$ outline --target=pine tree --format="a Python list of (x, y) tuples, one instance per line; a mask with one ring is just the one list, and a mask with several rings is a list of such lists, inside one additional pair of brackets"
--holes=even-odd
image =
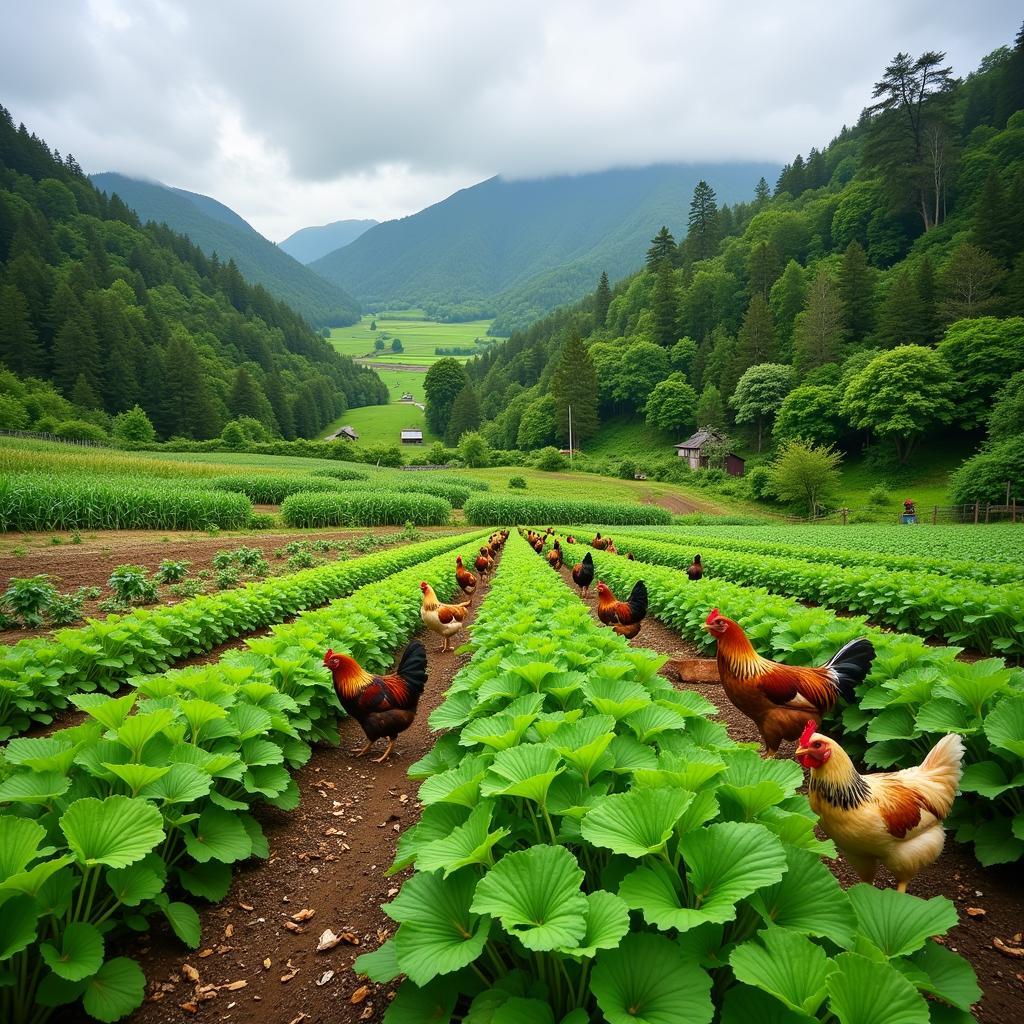
[(655, 283), (651, 298), (651, 310), (653, 323), (654, 339), (659, 345), (670, 346), (678, 339), (678, 300), (675, 285), (675, 280), (671, 264), (664, 260), (657, 266)]
[(655, 269), (663, 262), (673, 263), (677, 251), (675, 239), (664, 224), (658, 233), (651, 241), (651, 245), (646, 255), (646, 267), (651, 270)]
[(974, 210), (973, 233), (974, 242), (996, 259), (1004, 266), (1008, 266), (1019, 240), (1014, 237), (1012, 219), (1007, 216), (1007, 200), (997, 168), (993, 165), (987, 176)]
[(756, 364), (774, 362), (776, 348), (774, 324), (770, 310), (764, 298), (760, 293), (756, 293), (750, 302), (737, 338), (735, 357), (736, 362), (735, 369), (736, 380), (749, 367)]
[(295, 428), (291, 405), (285, 392), (281, 378), (276, 372), (267, 376), (264, 389), (282, 437), (288, 440), (295, 439)]
[(71, 392), (79, 375), (83, 373), (94, 393), (100, 389), (102, 377), (102, 367), (100, 349), (90, 317), (84, 311), (63, 324), (54, 338), (53, 359), (53, 378), (65, 395)]
[(794, 323), (797, 316), (803, 309), (806, 301), (807, 286), (805, 270), (794, 260), (790, 260), (780, 278), (772, 287), (770, 299), (770, 303), (775, 319), (778, 335), (779, 358), (788, 361), (792, 350)]
[(167, 434), (203, 439), (218, 436), (221, 427), (220, 418), (206, 379), (199, 355), (192, 341), (184, 329), (179, 328), (171, 336), (166, 351), (163, 390)]
[(236, 371), (231, 390), (227, 400), (228, 408), (233, 418), (246, 416), (260, 419), (263, 412), (263, 406), (265, 401), (252, 377), (244, 366), (239, 366)]
[(920, 304), (921, 329), (923, 341), (927, 344), (937, 344), (942, 332), (937, 282), (934, 265), (929, 255), (925, 254), (918, 266), (915, 278), (915, 284)]
[(846, 249), (840, 269), (838, 287), (843, 309), (843, 322), (847, 335), (855, 342), (860, 342), (867, 338), (873, 326), (874, 314), (873, 306), (874, 292), (874, 282), (865, 251), (858, 241), (853, 240)]
[(709, 258), (716, 254), (719, 238), (718, 212), (715, 192), (707, 182), (702, 179), (695, 186), (688, 217), (688, 233), (686, 241), (689, 258), (695, 262)]
[(782, 273), (782, 267), (781, 258), (778, 250), (772, 242), (763, 240), (753, 247), (748, 258), (747, 267), (749, 275), (751, 295), (760, 294), (764, 300), (768, 301), (772, 286)]
[(481, 416), (478, 398), (472, 383), (468, 381), (456, 397), (452, 407), (451, 414), (445, 440), (448, 447), (455, 447), (464, 434), (475, 430), (480, 426)]
[(118, 336), (107, 350), (103, 378), (103, 396), (105, 408), (110, 412), (116, 413), (129, 409), (139, 401), (139, 387), (131, 345), (124, 336)]
[(589, 353), (575, 328), (571, 328), (562, 349), (551, 380), (550, 392), (554, 398), (556, 431), (559, 442), (565, 446), (569, 444), (568, 411), (572, 407), (573, 445), (579, 446), (597, 433), (598, 425), (597, 403), (598, 399), (597, 374)]
[(794, 346), (793, 363), (803, 377), (817, 367), (840, 361), (843, 338), (843, 305), (838, 292), (826, 270), (822, 268), (817, 275), (808, 293), (806, 309), (797, 317), (794, 333)]
[(19, 289), (13, 285), (4, 285), (0, 290), (0, 361), (9, 369), (20, 376), (38, 375), (43, 371), (45, 359), (44, 353), (31, 322), (28, 303)]
[(84, 373), (79, 373), (68, 397), (73, 405), (82, 410), (94, 410), (100, 407), (99, 397)]
[(765, 178), (761, 176), (755, 188), (755, 202), (759, 207), (769, 200), (771, 196), (770, 188)]
[(721, 430), (725, 425), (725, 409), (720, 390), (712, 384), (708, 384), (703, 390), (698, 401), (696, 416), (698, 427), (709, 427)]
[(595, 294), (594, 305), (594, 320), (596, 328), (603, 328), (606, 323), (608, 310), (611, 302), (611, 293), (607, 273), (603, 271)]
[(920, 345), (926, 342), (925, 310), (916, 286), (908, 270), (903, 268), (897, 275), (891, 286), (883, 306), (879, 331), (880, 339), (885, 347), (892, 348), (898, 346), (915, 344)]

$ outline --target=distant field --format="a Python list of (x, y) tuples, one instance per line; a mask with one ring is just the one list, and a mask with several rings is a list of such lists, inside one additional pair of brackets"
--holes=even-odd
[[(369, 406), (350, 410), (326, 430), (325, 434), (332, 432), (342, 425), (350, 425), (359, 433), (359, 441), (354, 443), (360, 447), (377, 444), (399, 444), (401, 428), (418, 428), (424, 430), (424, 447), (439, 439), (427, 429), (423, 411), (414, 405), (407, 403), (401, 404), (393, 403), (389, 405)], [(411, 452), (414, 446), (408, 446)]]
[[(367, 314), (355, 325), (332, 329), (330, 341), (340, 353), (356, 358), (367, 357), (373, 361), (401, 365), (428, 365), (442, 357), (435, 355), (435, 348), (454, 346), (464, 347), (473, 346), (476, 338), (485, 339), (492, 320), (484, 320), (453, 324), (432, 322), (424, 319), (413, 320), (404, 318), (419, 311), (397, 311), (396, 318)], [(404, 350), (401, 354), (390, 352), (390, 344), (396, 336), (401, 340)], [(374, 344), (378, 336), (385, 341), (386, 350), (378, 353), (374, 351)], [(378, 330), (374, 332), (369, 329), (375, 318)], [(470, 356), (459, 356), (459, 361), (466, 361)], [(484, 346), (476, 346), (480, 352), (486, 351)]]

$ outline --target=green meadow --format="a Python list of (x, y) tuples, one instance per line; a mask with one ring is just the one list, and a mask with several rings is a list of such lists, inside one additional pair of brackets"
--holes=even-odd
[[(440, 323), (422, 319), (407, 319), (408, 315), (419, 311), (386, 311), (379, 315), (367, 314), (358, 323), (345, 327), (333, 327), (329, 340), (340, 353), (355, 358), (364, 358), (375, 362), (399, 365), (428, 365), (441, 357), (434, 352), (437, 347), (474, 347), (481, 352), (486, 351), (486, 344), (476, 345), (476, 339), (493, 342), (497, 339), (488, 339), (487, 332), (492, 320), (481, 320), (464, 323)], [(390, 346), (395, 338), (400, 339), (404, 350), (400, 353), (392, 353)], [(385, 350), (376, 353), (373, 346), (378, 337), (385, 342)], [(378, 330), (370, 331), (370, 325), (375, 322)], [(470, 356), (453, 357), (465, 362)]]

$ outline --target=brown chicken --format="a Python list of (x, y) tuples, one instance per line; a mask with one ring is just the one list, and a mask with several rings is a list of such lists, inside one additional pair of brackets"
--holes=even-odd
[(876, 652), (867, 638), (856, 638), (840, 649), (825, 666), (816, 668), (791, 666), (768, 660), (757, 654), (743, 630), (736, 622), (721, 615), (716, 607), (707, 617), (704, 628), (717, 640), (717, 663), (723, 687), (731, 702), (742, 712), (753, 720), (765, 744), (768, 758), (775, 757), (782, 740), (796, 740), (809, 720), (834, 707), (841, 696), (848, 701), (853, 700), (855, 688), (868, 674)]
[(557, 571), (561, 569), (563, 564), (563, 556), (559, 541), (555, 540), (551, 549), (546, 556), (548, 564)]
[(637, 636), (648, 608), (648, 593), (643, 580), (637, 580), (626, 602), (618, 601), (612, 591), (602, 582), (598, 581), (598, 599), (597, 612), (599, 620), (606, 625), (612, 625), (615, 632), (629, 639)]
[(946, 840), (942, 822), (949, 813), (960, 781), (964, 746), (960, 735), (950, 734), (938, 741), (919, 766), (894, 772), (860, 775), (841, 745), (816, 731), (816, 721), (807, 722), (796, 752), (797, 761), (810, 770), (808, 797), (812, 809), (819, 815), (824, 832), (831, 838), (865, 883), (873, 882), (880, 863), (891, 872), (901, 893), (919, 872), (938, 860)]
[(464, 595), (472, 602), (472, 597), (477, 587), (477, 577), (471, 572), (463, 567), (462, 556), (457, 556), (455, 574), (457, 583)]
[(423, 596), (421, 604), (421, 620), (427, 628), (443, 638), (443, 645), (438, 649), (441, 654), (449, 649), (449, 639), (463, 628), (468, 614), (469, 602), (454, 604), (443, 604), (438, 601), (435, 591), (427, 582), (421, 582), (420, 587)]
[(685, 570), (690, 581), (697, 581), (703, 578), (704, 570), (700, 554), (695, 554), (694, 559), (690, 566)]
[(332, 673), (333, 683), (340, 702), (346, 713), (360, 724), (367, 739), (366, 744), (353, 754), (358, 757), (366, 753), (379, 738), (387, 737), (388, 745), (381, 757), (372, 759), (379, 764), (391, 755), (397, 736), (411, 725), (415, 718), (418, 702), (427, 681), (427, 655), (421, 642), (413, 641), (406, 649), (394, 674), (385, 676), (368, 674), (351, 656), (328, 650), (324, 657), (324, 663)]
[(606, 550), (612, 542), (610, 538), (605, 538), (598, 532), (591, 543), (592, 547), (598, 550)]
[(482, 575), (487, 575), (493, 564), (493, 560), (490, 554), (489, 550), (486, 546), (482, 546), (478, 555), (475, 560), (474, 565), (477, 571)]
[(572, 578), (575, 584), (579, 588), (581, 598), (586, 599), (589, 595), (589, 588), (593, 581), (595, 571), (591, 553), (587, 552), (580, 563), (575, 564), (571, 571)]

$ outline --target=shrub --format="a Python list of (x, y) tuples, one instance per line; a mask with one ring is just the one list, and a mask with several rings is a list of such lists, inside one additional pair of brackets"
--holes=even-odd
[(539, 469), (545, 471), (552, 472), (561, 470), (565, 468), (566, 462), (565, 458), (555, 446), (546, 446), (537, 452), (534, 459), (534, 465)]
[(358, 492), (347, 494), (305, 492), (287, 497), (281, 505), (281, 517), (287, 526), (303, 528), (348, 525), (362, 526), (383, 525), (401, 525), (410, 519), (420, 525), (440, 525), (448, 522), (452, 508), (449, 502), (441, 498), (422, 493), (374, 492)]
[(133, 565), (119, 565), (108, 578), (107, 584), (114, 592), (116, 601), (123, 605), (150, 604), (157, 600), (156, 583), (147, 578), (147, 572), (144, 567)]
[(163, 584), (176, 583), (183, 579), (192, 563), (186, 560), (176, 560), (165, 559), (161, 561), (155, 576), (156, 581)]
[(539, 498), (527, 496), (477, 494), (468, 500), (464, 508), (467, 521), (475, 525), (504, 525), (534, 523), (549, 523), (567, 525), (598, 523), (610, 525), (669, 525), (672, 521), (672, 515), (663, 508), (638, 503)]
[(989, 446), (963, 463), (950, 477), (950, 493), (954, 504), (972, 504), (976, 502), (1001, 504), (1005, 501), (1007, 481), (1011, 483), (1010, 494), (1020, 502), (1024, 494), (1024, 437), (1014, 437)]
[(623, 460), (618, 464), (617, 471), (617, 475), (622, 479), (632, 480), (635, 479), (637, 469), (635, 461), (630, 460)]
[(57, 594), (56, 588), (50, 583), (47, 575), (41, 574), (32, 577), (11, 579), (7, 590), (0, 599), (0, 603), (9, 618), (21, 623), (25, 628), (34, 628), (42, 625), (44, 616)]
[(119, 441), (130, 443), (141, 443), (152, 442), (156, 437), (155, 429), (144, 410), (140, 406), (136, 405), (131, 409), (115, 416), (113, 423), (113, 437)]
[(83, 420), (68, 420), (59, 424), (53, 429), (53, 433), (60, 437), (75, 440), (84, 440), (100, 442), (105, 442), (109, 440), (107, 433), (97, 425)]
[(46, 614), (51, 624), (55, 626), (66, 626), (78, 621), (83, 617), (83, 608), (85, 599), (90, 595), (91, 591), (86, 588), (80, 588), (74, 593), (55, 594), (50, 600)]
[(876, 484), (869, 492), (867, 498), (868, 504), (873, 507), (884, 507), (892, 502), (890, 491), (884, 484)]
[(771, 477), (770, 472), (766, 466), (761, 465), (753, 468), (746, 474), (746, 485), (751, 496), (756, 499), (763, 500), (772, 496)]
[(512, 489), (527, 489), (527, 482), (522, 476), (512, 476), (508, 482), (508, 487)]

